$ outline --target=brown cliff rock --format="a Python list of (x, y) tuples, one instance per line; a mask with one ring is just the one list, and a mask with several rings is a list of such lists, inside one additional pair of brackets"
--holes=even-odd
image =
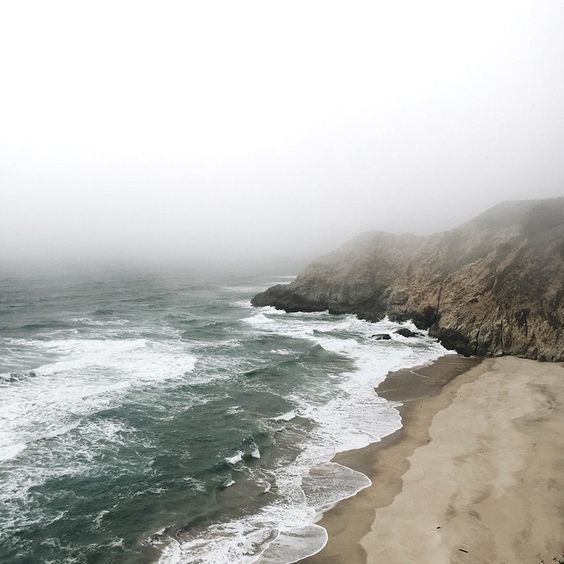
[(497, 205), (459, 228), (429, 236), (399, 235), (376, 232), (362, 235), (312, 264), (290, 284), (275, 286), (252, 298), (255, 306), (269, 305), (288, 311), (313, 311), (328, 310), (333, 313), (354, 313), (364, 319), (377, 320), (386, 315), (395, 320), (412, 319), (418, 327), (427, 329), (448, 347), (469, 355), (497, 355), (508, 354), (540, 360), (564, 361), (564, 198), (545, 200), (508, 202)]

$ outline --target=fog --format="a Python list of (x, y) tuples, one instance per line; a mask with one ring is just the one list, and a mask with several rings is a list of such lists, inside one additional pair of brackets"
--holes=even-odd
[(298, 263), (329, 250), (358, 233), (370, 229), (424, 233), (449, 228), (503, 200), (564, 195), (564, 2), (558, 1), (322, 1), (257, 2), (3, 2), (0, 12), (0, 265), (116, 264), (211, 265)]

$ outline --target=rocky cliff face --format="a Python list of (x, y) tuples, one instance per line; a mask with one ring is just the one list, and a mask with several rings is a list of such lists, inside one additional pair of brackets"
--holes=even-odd
[(354, 313), (364, 319), (377, 320), (386, 315), (395, 320), (413, 320), (418, 327), (427, 329), (446, 346), (466, 355), (497, 355), (510, 354), (539, 360), (564, 361), (564, 197), (550, 200), (508, 202), (496, 206), (459, 228), (425, 237), (374, 232), (358, 237), (336, 251), (311, 264), (296, 280), (287, 285), (277, 285), (254, 297), (252, 303), (256, 306), (270, 305), (290, 312), (328, 310), (333, 313)]

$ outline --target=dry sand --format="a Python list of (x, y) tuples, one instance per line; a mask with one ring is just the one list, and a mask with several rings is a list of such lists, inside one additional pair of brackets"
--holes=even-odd
[(442, 564), (460, 563), (483, 564), (554, 563), (564, 559), (564, 366), (506, 357), (476, 362), (453, 356), (424, 369), (393, 375), (377, 391), (386, 397), (403, 401), (402, 413), (404, 427), (377, 445), (340, 455), (337, 460), (370, 476), (374, 484), (353, 498), (343, 501), (325, 515), (321, 523), (329, 531), (329, 542), (322, 552), (305, 560), (309, 563)]

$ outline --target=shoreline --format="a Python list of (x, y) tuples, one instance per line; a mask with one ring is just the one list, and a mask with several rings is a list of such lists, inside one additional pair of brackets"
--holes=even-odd
[[(363, 448), (340, 452), (336, 454), (332, 461), (365, 474), (373, 483), (354, 495), (342, 500), (323, 514), (322, 518), (316, 523), (326, 529), (328, 534), (328, 541), (320, 551), (299, 561), (305, 564), (332, 564), (336, 561), (351, 564), (365, 564), (366, 554), (359, 541), (369, 531), (375, 512), (375, 504), (386, 502), (391, 493), (401, 487), (401, 474), (396, 473), (396, 465), (398, 461), (394, 451), (394, 467), (384, 460), (381, 468), (379, 463), (380, 455), (392, 447), (400, 447), (407, 434), (411, 409), (416, 401), (436, 396), (449, 384), (459, 376), (480, 365), (483, 359), (479, 358), (470, 358), (457, 354), (447, 354), (428, 364), (413, 367), (391, 372), (385, 378), (375, 389), (376, 394), (394, 403), (402, 418), (402, 427), (378, 441)], [(349, 512), (357, 517), (352, 521), (348, 519)], [(409, 455), (401, 450), (399, 457)]]
[[(556, 430), (564, 427), (564, 415), (556, 409), (564, 400), (564, 369), (562, 365), (505, 357), (494, 359), (465, 358), (458, 355), (447, 355), (426, 366), (391, 373), (375, 390), (388, 400), (401, 403), (402, 428), (365, 448), (336, 454), (334, 461), (364, 473), (373, 484), (328, 510), (317, 523), (328, 531), (328, 541), (322, 551), (299, 561), (309, 564), (364, 564), (368, 562), (404, 563), (414, 561), (432, 564), (458, 562), (486, 563), (509, 562), (556, 563), (564, 556), (564, 493), (564, 471), (558, 472), (557, 454), (564, 445)], [(526, 458), (531, 448), (538, 450), (535, 461)], [(549, 442), (540, 443), (549, 431), (554, 435)], [(536, 522), (542, 523), (542, 530), (529, 530)], [(497, 526), (503, 518), (512, 525)], [(526, 545), (518, 541), (521, 535), (528, 539)]]

